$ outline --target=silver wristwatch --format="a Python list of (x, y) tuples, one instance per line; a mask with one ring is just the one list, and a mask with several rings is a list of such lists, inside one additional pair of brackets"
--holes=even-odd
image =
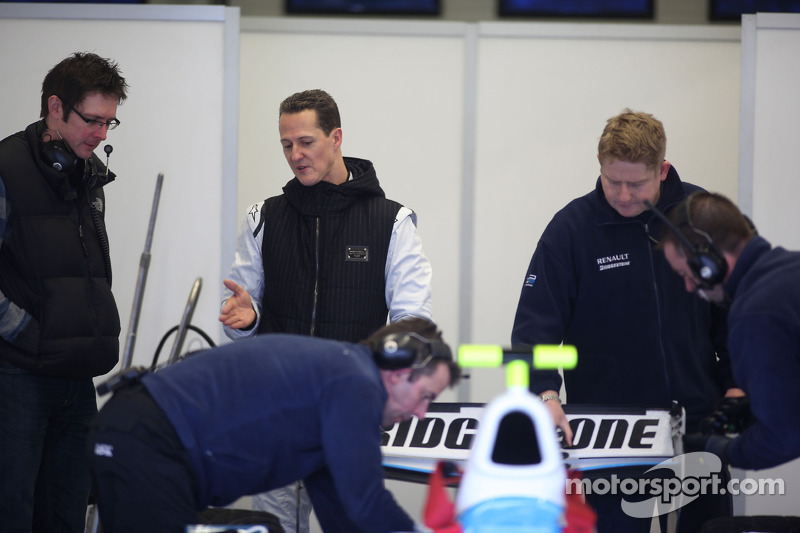
[(540, 395), (541, 400), (543, 403), (550, 400), (554, 400), (560, 403), (560, 399), (558, 394), (552, 393), (548, 393)]

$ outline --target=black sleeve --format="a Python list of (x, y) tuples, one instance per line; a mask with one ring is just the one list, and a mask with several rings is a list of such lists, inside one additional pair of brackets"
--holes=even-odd
[[(511, 340), (513, 346), (533, 346), (537, 344), (559, 344), (563, 341), (564, 333), (572, 312), (572, 304), (576, 290), (572, 269), (558, 257), (558, 253), (540, 241), (533, 255), (523, 283), (513, 325)], [(537, 394), (547, 390), (560, 391), (562, 379), (558, 371), (531, 371), (530, 390)]]

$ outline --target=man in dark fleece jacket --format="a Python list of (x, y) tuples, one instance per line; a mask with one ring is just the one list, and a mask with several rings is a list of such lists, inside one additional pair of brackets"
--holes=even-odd
[(183, 533), (185, 525), (197, 522), (197, 513), (207, 506), (224, 506), (243, 496), (304, 480), (321, 525), (326, 532), (382, 533), (415, 531), (415, 524), (384, 487), (380, 427), (424, 416), (430, 402), (459, 379), (460, 373), (434, 324), (426, 319), (411, 318), (386, 326), (359, 344), (288, 334), (265, 334), (201, 353), (154, 373), (115, 393), (93, 422), (88, 449), (101, 520), (105, 533)]
[[(579, 356), (578, 368), (563, 373), (568, 403), (638, 408), (644, 405), (668, 406), (674, 400), (686, 409), (688, 428), (695, 428), (725, 394), (742, 394), (734, 387), (727, 355), (724, 312), (686, 293), (656, 246), (661, 222), (645, 202), (667, 212), (698, 187), (682, 181), (674, 167), (666, 160), (666, 136), (662, 123), (650, 114), (628, 110), (608, 120), (597, 147), (601, 173), (592, 192), (574, 200), (556, 214), (540, 238), (525, 276), (512, 332), (512, 344), (524, 346), (565, 343), (576, 346)], [(590, 494), (586, 498), (598, 513), (598, 533), (649, 533), (652, 520), (629, 517), (621, 508), (622, 494)], [(558, 399), (562, 381), (558, 372), (533, 372), (530, 388), (541, 397), (569, 444), (573, 433)], [(679, 530), (694, 533), (709, 517), (730, 514), (730, 497), (702, 497), (680, 509)]]
[[(742, 469), (761, 469), (777, 466), (800, 457), (800, 389), (797, 385), (800, 380), (800, 252), (774, 247), (765, 239), (755, 234), (749, 222), (729, 199), (717, 194), (699, 192), (690, 196), (676, 208), (670, 218), (675, 228), (666, 227), (662, 242), (665, 256), (672, 267), (684, 280), (687, 291), (724, 306), (730, 306), (728, 321), (730, 354), (735, 378), (748, 395), (752, 422), (733, 438), (720, 435), (690, 434), (684, 438), (686, 451), (705, 451), (717, 454), (723, 462)], [(759, 516), (722, 518), (708, 522), (701, 531), (712, 533), (748, 531), (800, 532), (800, 517)]]
[[(796, 423), (800, 414), (800, 317), (800, 252), (792, 252), (780, 247), (773, 248), (767, 240), (755, 234), (736, 206), (724, 196), (708, 193), (695, 193), (675, 210), (671, 218), (685, 241), (669, 228), (662, 241), (665, 255), (671, 266), (685, 280), (686, 290), (723, 305), (729, 304), (729, 342), (734, 375), (748, 396), (754, 422), (733, 439), (717, 436), (706, 438), (705, 449), (714, 452), (731, 465), (744, 469), (760, 469), (772, 467), (800, 457), (800, 425)], [(721, 273), (714, 283), (703, 283), (691, 265), (698, 254), (709, 254), (717, 258)], [(688, 442), (697, 441), (689, 435)]]

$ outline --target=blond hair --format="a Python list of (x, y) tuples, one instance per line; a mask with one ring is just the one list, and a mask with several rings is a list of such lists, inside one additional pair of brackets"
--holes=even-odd
[(598, 156), (601, 163), (619, 161), (638, 163), (644, 163), (650, 169), (658, 167), (665, 159), (666, 147), (666, 134), (662, 123), (651, 114), (625, 109), (622, 113), (608, 120), (599, 141), (598, 148)]

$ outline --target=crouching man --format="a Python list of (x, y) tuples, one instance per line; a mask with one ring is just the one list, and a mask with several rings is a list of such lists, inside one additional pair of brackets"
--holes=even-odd
[(197, 513), (209, 506), (224, 506), (244, 495), (258, 493), (303, 479), (322, 528), (327, 532), (406, 532), (418, 528), (384, 486), (380, 428), (417, 416), (422, 419), (430, 403), (446, 388), (459, 382), (460, 371), (434, 323), (413, 317), (386, 326), (358, 344), (287, 334), (264, 335), (203, 352), (149, 375), (117, 391), (96, 417), (90, 431), (88, 450), (101, 520), (105, 533), (138, 532), (182, 533), (187, 524), (197, 523)]

